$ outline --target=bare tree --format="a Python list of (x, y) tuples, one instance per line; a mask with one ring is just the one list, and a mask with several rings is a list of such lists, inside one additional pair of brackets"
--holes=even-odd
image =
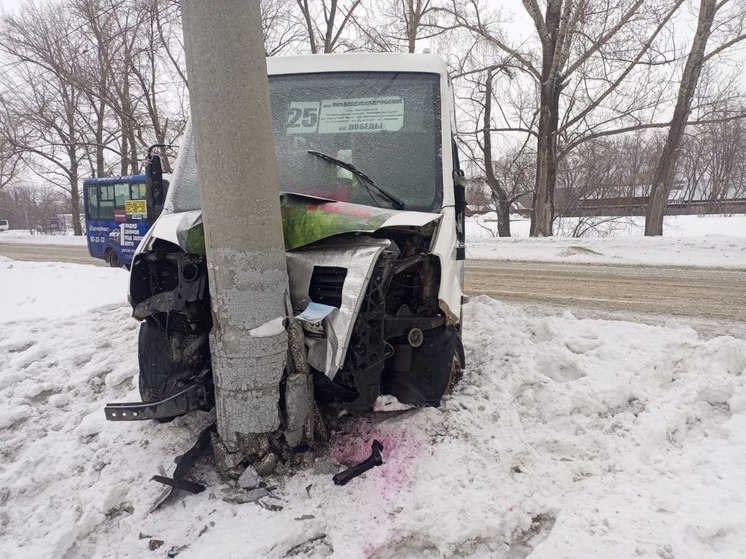
[(263, 32), (265, 55), (269, 57), (286, 53), (297, 48), (304, 38), (304, 25), (293, 16), (294, 10), (298, 8), (295, 0), (261, 0), (262, 28)]
[(8, 219), (11, 226), (15, 229), (26, 229), (31, 233), (41, 232), (45, 233), (49, 231), (50, 224), (57, 223), (57, 219), (61, 213), (65, 213), (65, 208), (68, 204), (58, 189), (47, 186), (41, 187), (24, 183), (15, 184), (0, 192), (0, 212), (4, 219)]
[(350, 50), (352, 46), (343, 33), (349, 29), (354, 12), (361, 4), (362, 0), (350, 0), (346, 2), (339, 0), (296, 0), (297, 8), (305, 28), (311, 54), (335, 52), (340, 47)]
[[(20, 158), (20, 154), (4, 134), (0, 134), (0, 191), (16, 177), (19, 169)], [(0, 114), (0, 129), (4, 129), (11, 123), (4, 123), (2, 114)]]
[(414, 53), (418, 41), (436, 38), (450, 31), (440, 24), (442, 8), (442, 3), (437, 0), (385, 0), (361, 7), (365, 10), (358, 10), (365, 15), (354, 15), (353, 20), (357, 28), (366, 39), (367, 47), (373, 50), (388, 52), (394, 52), (401, 51)]
[[(729, 0), (701, 0), (698, 15), (697, 26), (685, 67), (681, 78), (678, 95), (666, 142), (653, 178), (651, 195), (646, 215), (645, 228), (645, 236), (658, 236), (663, 234), (663, 220), (676, 168), (680, 147), (702, 70), (707, 61), (746, 38), (744, 30), (744, 22), (745, 16), (743, 2)], [(715, 23), (718, 13), (725, 15), (720, 25), (733, 28), (733, 32), (720, 44), (708, 53), (706, 53), (708, 41), (717, 27)]]
[(563, 232), (574, 237), (582, 236), (592, 231), (611, 232), (616, 223), (625, 221), (625, 217), (639, 212), (640, 202), (647, 193), (659, 150), (660, 138), (654, 134), (639, 132), (628, 137), (614, 138), (602, 138), (583, 143), (561, 160), (558, 172), (556, 199), (557, 214), (555, 220)]
[[(685, 189), (681, 197), (682, 201), (687, 203), (707, 201), (717, 204), (725, 200), (746, 198), (746, 161), (742, 155), (746, 150), (746, 128), (742, 119), (729, 121), (715, 122), (698, 128), (696, 135), (685, 135), (682, 139), (676, 174), (685, 184)], [(733, 111), (740, 110), (734, 107)]]
[(519, 103), (514, 106), (511, 114), (504, 112), (506, 123), (495, 130), (528, 132), (534, 136), (536, 144), (536, 172), (531, 229), (532, 236), (551, 235), (558, 164), (563, 154), (597, 130), (608, 130), (626, 119), (640, 124), (640, 115), (662, 101), (652, 86), (652, 68), (667, 60), (665, 44), (660, 44), (661, 34), (683, 0), (672, 0), (655, 5), (638, 0), (618, 0), (604, 3), (570, 0), (548, 0), (542, 12), (537, 0), (524, 0), (523, 5), (534, 26), (537, 41), (516, 45), (509, 41), (504, 28), (480, 8), (478, 1), (474, 0), (465, 7), (454, 0), (449, 11), (454, 19), (454, 23), (482, 37), (505, 55), (502, 64), (508, 64), (534, 87), (533, 99), (525, 92), (518, 92)]
[(497, 67), (490, 67), (477, 80), (477, 89), (482, 94), (481, 101), (474, 99), (481, 108), (482, 116), (482, 129), (476, 139), (476, 156), (471, 150), (469, 158), (483, 176), (484, 180), (491, 192), (496, 211), (498, 236), (503, 237), (510, 237), (510, 214), (512, 206), (521, 196), (531, 192), (534, 175), (533, 169), (525, 165), (526, 161), (525, 154), (526, 144), (495, 161), (492, 137), (493, 133), (493, 105), (494, 97), (493, 82), (495, 73), (501, 70)]
[(0, 50), (19, 66), (0, 106), (5, 125), (0, 132), (15, 151), (23, 154), (24, 160), (32, 171), (64, 190), (69, 197), (75, 235), (82, 235), (80, 216), (79, 168), (86, 151), (81, 147), (85, 142), (81, 135), (81, 114), (86, 110), (81, 90), (68, 79), (71, 62), (79, 51), (79, 38), (69, 33), (73, 19), (63, 7), (56, 5), (39, 8), (32, 5), (16, 17), (5, 17), (0, 28)]

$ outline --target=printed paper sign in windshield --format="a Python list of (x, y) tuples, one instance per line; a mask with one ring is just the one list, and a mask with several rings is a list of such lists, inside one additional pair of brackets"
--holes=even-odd
[(287, 134), (309, 133), (328, 134), (358, 132), (399, 131), (403, 125), (403, 99), (399, 97), (380, 97), (374, 98), (339, 99), (323, 100), (319, 102), (292, 102), (288, 108)]
[(320, 113), (318, 134), (352, 132), (400, 131), (403, 125), (403, 101), (401, 97), (380, 97), (371, 98), (322, 100)]

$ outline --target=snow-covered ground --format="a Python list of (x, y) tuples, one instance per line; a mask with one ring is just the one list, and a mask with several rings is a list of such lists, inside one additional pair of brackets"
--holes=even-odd
[[(174, 457), (184, 452), (211, 418), (200, 413), (168, 423), (105, 423), (103, 403), (137, 398), (136, 325), (125, 302), (120, 271), (88, 267), (0, 262), (1, 311), (0, 329), (0, 558), (164, 557), (167, 551), (181, 549), (178, 558), (311, 557), (359, 558), (364, 557), (617, 558), (743, 558), (746, 539), (746, 340), (729, 337), (701, 338), (696, 331), (672, 322), (656, 325), (578, 318), (569, 313), (535, 317), (514, 306), (477, 296), (465, 308), (465, 342), (468, 366), (462, 381), (439, 409), (346, 416), (324, 454), (344, 464), (367, 456), (373, 437), (383, 441), (385, 464), (343, 487), (334, 486), (330, 476), (305, 469), (285, 479), (271, 479), (272, 494), (251, 505), (235, 503), (241, 492), (219, 481), (206, 461), (197, 465), (192, 478), (209, 486), (203, 494), (187, 495), (149, 515), (147, 511), (162, 487), (149, 479), (162, 465), (171, 473)], [(57, 289), (66, 306), (51, 314), (47, 300), (31, 300), (44, 283)], [(36, 281), (6, 283), (17, 272)], [(64, 287), (78, 283), (86, 290)]]
[(62, 318), (72, 315), (79, 314), (101, 307), (120, 307), (126, 298), (129, 276), (126, 270), (75, 264), (66, 264), (54, 262), (25, 262), (11, 260), (0, 256), (0, 324), (10, 319), (15, 320)]
[(9, 244), (48, 244), (74, 246), (86, 246), (86, 236), (61, 235), (32, 234), (25, 230), (10, 230), (8, 231), (0, 232), (0, 244), (4, 243)]
[(620, 218), (613, 222), (600, 225), (581, 238), (567, 237), (578, 222), (578, 218), (565, 218), (557, 228), (555, 238), (528, 238), (529, 220), (516, 215), (511, 217), (511, 238), (495, 238), (493, 234), (496, 228), (495, 213), (467, 219), (467, 257), (473, 258), (530, 261), (606, 264), (672, 265), (733, 268), (746, 268), (746, 215), (722, 216), (670, 216), (665, 218), (664, 237), (644, 237), (644, 218), (637, 217)]

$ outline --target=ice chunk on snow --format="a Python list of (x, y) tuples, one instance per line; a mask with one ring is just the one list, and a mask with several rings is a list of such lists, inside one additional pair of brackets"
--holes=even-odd
[(98, 410), (86, 416), (85, 416), (74, 432), (80, 437), (86, 437), (98, 434), (102, 431), (106, 424), (105, 416), (102, 410)]
[(0, 429), (6, 429), (25, 419), (29, 418), (32, 414), (32, 408), (27, 405), (20, 405), (12, 408), (0, 411)]

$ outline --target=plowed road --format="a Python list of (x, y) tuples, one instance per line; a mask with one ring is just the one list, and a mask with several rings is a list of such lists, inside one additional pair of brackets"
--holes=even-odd
[[(746, 322), (746, 270), (732, 270), (674, 267), (656, 267), (568, 264), (479, 260), (468, 260), (466, 267), (466, 292), (471, 295), (485, 294), (500, 300), (539, 303), (615, 311), (690, 316)], [(0, 255), (18, 260), (51, 261), (104, 265), (102, 261), (90, 258), (85, 247), (32, 244), (3, 244), (0, 240)]]
[(698, 268), (568, 264), (474, 260), (468, 262), (466, 272), (466, 292), (473, 294), (485, 294), (500, 300), (529, 301), (613, 311), (680, 315), (746, 321), (746, 270), (732, 270)]

